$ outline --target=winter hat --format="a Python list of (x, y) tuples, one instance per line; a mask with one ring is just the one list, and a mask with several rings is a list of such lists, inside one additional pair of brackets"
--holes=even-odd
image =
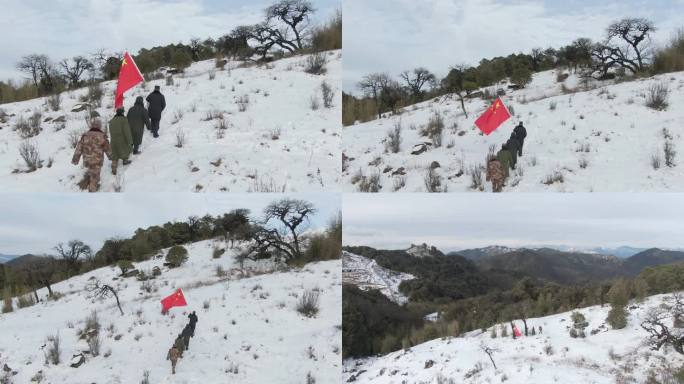
[(100, 119), (99, 119), (96, 118), (91, 120), (90, 125), (91, 129), (101, 129), (102, 127), (102, 123)]

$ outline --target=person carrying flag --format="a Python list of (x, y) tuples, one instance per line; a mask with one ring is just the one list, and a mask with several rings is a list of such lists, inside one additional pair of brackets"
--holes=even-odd
[(133, 154), (136, 155), (140, 153), (139, 149), (141, 145), (145, 126), (150, 130), (151, 124), (147, 109), (145, 109), (142, 96), (138, 96), (133, 107), (128, 110), (127, 116), (133, 140)]
[(112, 163), (111, 167), (113, 176), (117, 174), (118, 163), (121, 159), (124, 165), (130, 164), (129, 156), (133, 147), (133, 140), (128, 120), (124, 115), (124, 109), (122, 107), (117, 109), (116, 115), (112, 119), (109, 124), (109, 131), (111, 143)]

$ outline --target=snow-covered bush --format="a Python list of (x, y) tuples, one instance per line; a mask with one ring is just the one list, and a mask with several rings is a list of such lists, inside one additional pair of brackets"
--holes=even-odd
[(427, 167), (426, 172), (424, 178), (424, 184), (427, 191), (433, 193), (446, 192), (446, 186), (442, 186), (442, 178), (433, 167)]
[(51, 110), (54, 111), (59, 111), (61, 107), (61, 93), (57, 93), (47, 98), (47, 103)]
[(360, 192), (370, 192), (374, 193), (379, 192), (381, 188), (380, 181), (380, 173), (374, 173), (369, 176), (365, 176), (361, 175), (359, 182), (358, 188)]
[(319, 292), (314, 290), (306, 290), (302, 295), (297, 304), (296, 309), (299, 313), (307, 317), (315, 317), (319, 310)]
[(58, 333), (54, 335), (48, 336), (47, 340), (45, 354), (46, 361), (54, 365), (58, 365), (61, 361), (61, 350), (60, 337)]
[(34, 171), (41, 166), (40, 154), (37, 145), (29, 140), (25, 140), (20, 144), (19, 151), (20, 155), (24, 161), (27, 166), (29, 171)]
[(435, 112), (426, 125), (420, 129), (419, 133), (423, 136), (430, 138), (432, 141), (434, 146), (437, 148), (441, 146), (443, 131), (445, 125), (442, 116), (437, 112)]
[(661, 83), (659, 84), (655, 84), (649, 87), (647, 91), (646, 106), (652, 109), (660, 111), (666, 110), (668, 106), (669, 88), (666, 83)]
[(333, 102), (334, 93), (332, 87), (325, 81), (324, 80), (321, 84), (321, 90), (323, 102), (323, 104), (325, 108), (332, 108), (333, 105), (332, 100)]
[(324, 52), (319, 52), (308, 56), (305, 63), (305, 72), (312, 74), (319, 75), (325, 74), (327, 70), (325, 66), (327, 62), (326, 56)]
[(402, 128), (400, 122), (397, 122), (392, 129), (388, 132), (387, 137), (385, 144), (385, 148), (387, 152), (396, 153), (400, 152), (400, 145), (402, 140), (401, 136), (401, 132)]

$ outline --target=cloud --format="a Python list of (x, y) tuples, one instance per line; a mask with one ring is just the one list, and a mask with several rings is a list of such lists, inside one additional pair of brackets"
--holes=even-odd
[(343, 199), (344, 241), (346, 245), (366, 245), (384, 248), (406, 248), (412, 243), (428, 243), (444, 250), (452, 250), (493, 245), (522, 246), (567, 245), (581, 247), (629, 245), (647, 247), (683, 247), (680, 238), (684, 225), (680, 218), (684, 212), (684, 194), (577, 194), (510, 194), (502, 195), (480, 194), (446, 194), (442, 195), (420, 194), (369, 195), (363, 194), (346, 194)]
[(450, 66), (463, 63), (475, 65), (482, 59), (528, 51), (536, 47), (557, 47), (569, 43), (579, 37), (588, 37), (598, 41), (602, 38), (606, 27), (612, 20), (635, 15), (652, 18), (660, 28), (657, 39), (662, 40), (668, 37), (677, 24), (682, 25), (677, 16), (684, 8), (670, 0), (661, 0), (645, 3), (641, 0), (596, 2), (580, 0), (556, 1), (524, 0), (520, 1), (482, 0), (390, 0), (375, 1), (357, 0), (344, 0), (344, 42), (345, 70), (342, 87), (348, 91), (355, 91), (355, 84), (363, 75), (373, 72), (388, 72), (396, 77), (402, 70), (424, 66), (441, 76), (445, 76)]
[(57, 243), (77, 238), (98, 249), (106, 238), (131, 236), (136, 229), (164, 223), (168, 221), (181, 221), (192, 215), (222, 214), (238, 208), (249, 208), (255, 218), (261, 215), (263, 208), (272, 201), (285, 197), (291, 197), (312, 202), (319, 212), (311, 219), (310, 228), (314, 229), (324, 227), (340, 210), (341, 199), (338, 195), (321, 193), (301, 194), (192, 194), (164, 193), (147, 194), (141, 193), (113, 194), (23, 194), (5, 193), (0, 206), (0, 254), (49, 253)]
[[(218, 37), (229, 32), (236, 26), (257, 23), (263, 19), (263, 10), (273, 1), (267, 0), (239, 0), (217, 1), (185, 0), (2, 0), (3, 9), (0, 15), (0, 25), (5, 26), (0, 42), (0, 79), (17, 78), (21, 75), (13, 67), (21, 56), (34, 53), (44, 53), (55, 60), (92, 53), (101, 48), (111, 51), (128, 50), (135, 53), (140, 49), (186, 41), (193, 37), (205, 38)], [(313, 2), (319, 11), (314, 16), (317, 21), (326, 19), (339, 4), (339, 0), (319, 0)]]

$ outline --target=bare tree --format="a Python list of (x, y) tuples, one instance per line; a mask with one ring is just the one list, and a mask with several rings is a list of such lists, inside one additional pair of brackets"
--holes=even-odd
[[(649, 309), (644, 320), (640, 324), (641, 328), (650, 333), (649, 342), (651, 349), (657, 351), (665, 345), (670, 345), (677, 353), (684, 354), (684, 330), (680, 322), (684, 311), (684, 298), (679, 294), (674, 294), (669, 298), (670, 304), (665, 304)], [(672, 326), (667, 324), (672, 321)]]
[(493, 358), (493, 354), (496, 352), (500, 352), (499, 351), (498, 349), (487, 346), (482, 343), (481, 342), (480, 347), (480, 348), (483, 352), (487, 354), (491, 361), (496, 371), (497, 367)]
[(82, 258), (86, 259), (92, 256), (92, 248), (79, 240), (75, 239), (70, 241), (65, 245), (61, 242), (54, 248), (66, 264), (68, 273), (74, 272), (78, 272), (81, 257)]
[(649, 20), (642, 18), (625, 18), (610, 25), (607, 30), (608, 38), (608, 43), (615, 39), (627, 44), (627, 49), (618, 47), (616, 52), (619, 56), (623, 64), (638, 71), (643, 70), (650, 58), (649, 45), (650, 35), (657, 30), (653, 23)]
[(69, 82), (72, 87), (79, 85), (81, 80), (82, 75), (87, 71), (91, 71), (94, 69), (94, 65), (89, 60), (82, 56), (74, 56), (71, 60), (65, 59), (60, 62), (60, 65), (64, 72)]
[(457, 65), (452, 67), (447, 76), (442, 80), (441, 85), (447, 91), (457, 96), (460, 102), (465, 117), (469, 118), (465, 107), (465, 98), (469, 93), (477, 88), (476, 84), (467, 80), (466, 73), (469, 68), (465, 65)]
[(190, 39), (189, 48), (193, 61), (198, 61), (200, 56), (200, 52), (202, 51), (202, 43), (200, 39), (198, 38), (192, 38)]
[(425, 85), (432, 87), (436, 86), (436, 77), (427, 69), (423, 67), (413, 69), (413, 71), (405, 71), (400, 74), (400, 76), (404, 81), (415, 102), (416, 101), (422, 101), (422, 90)]
[(32, 55), (23, 56), (20, 61), (16, 66), (17, 70), (25, 73), (30, 76), (36, 88), (40, 87), (39, 86), (40, 74), (40, 62), (47, 59), (46, 55), (30, 54)]
[(281, 0), (266, 9), (266, 17), (268, 25), (272, 21), (279, 21), (287, 25), (288, 29), (294, 34), (294, 40), (289, 40), (287, 30), (279, 32), (284, 42), (287, 41), (292, 43), (298, 51), (303, 48), (303, 41), (309, 33), (310, 22), (309, 17), (315, 10), (310, 2), (305, 0)]
[(380, 118), (382, 112), (379, 99), (380, 95), (382, 89), (386, 88), (391, 81), (389, 75), (382, 73), (373, 73), (363, 77), (361, 81), (356, 85), (367, 97), (371, 97), (375, 102), (378, 114), (378, 118)]
[(30, 54), (32, 55), (23, 56), (20, 61), (16, 66), (18, 70), (30, 76), (31, 79), (36, 88), (48, 93), (54, 91), (59, 75), (47, 56), (39, 54)]
[(251, 246), (246, 249), (244, 257), (252, 259), (275, 257), (290, 260), (302, 257), (301, 240), (301, 235), (310, 216), (318, 212), (311, 203), (301, 200), (286, 198), (269, 204), (264, 211), (264, 216), (261, 222), (253, 227), (252, 238), (253, 242)]
[(117, 306), (122, 316), (124, 315), (118, 295), (116, 290), (112, 287), (106, 284), (102, 284), (97, 278), (92, 277), (90, 281), (86, 284), (85, 289), (89, 294), (90, 299), (106, 299), (113, 296), (116, 300)]
[(608, 70), (616, 66), (635, 73), (645, 70), (652, 57), (650, 38), (651, 34), (656, 31), (654, 24), (649, 20), (642, 18), (626, 18), (613, 23), (607, 29), (607, 39), (602, 43), (595, 44), (591, 50), (591, 56), (594, 60), (595, 66), (594, 70), (599, 72), (600, 76), (605, 76), (608, 72)]
[(403, 89), (397, 81), (391, 80), (385, 84), (381, 90), (380, 95), (380, 105), (387, 108), (395, 114), (398, 103), (403, 99), (404, 95)]

